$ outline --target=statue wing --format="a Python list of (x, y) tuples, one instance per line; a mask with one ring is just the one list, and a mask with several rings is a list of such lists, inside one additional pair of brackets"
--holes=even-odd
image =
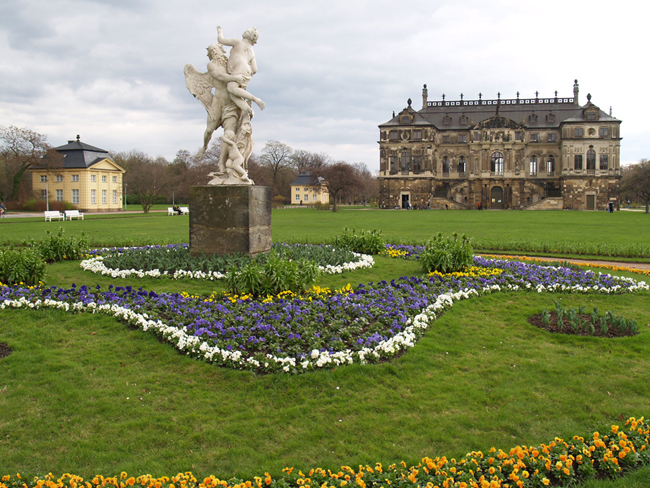
[(212, 88), (214, 87), (211, 76), (207, 73), (202, 73), (195, 69), (192, 64), (186, 64), (184, 70), (186, 85), (191, 94), (196, 98), (199, 99), (206, 109), (211, 119), (218, 120), (221, 114), (216, 114), (213, 105), (213, 99)]

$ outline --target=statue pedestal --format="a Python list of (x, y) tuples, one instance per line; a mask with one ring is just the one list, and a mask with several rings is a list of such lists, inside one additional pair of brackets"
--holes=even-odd
[(271, 230), (271, 187), (243, 186), (194, 186), (190, 188), (190, 253), (194, 256), (203, 253), (207, 255), (240, 253), (253, 254), (269, 251), (272, 243)]

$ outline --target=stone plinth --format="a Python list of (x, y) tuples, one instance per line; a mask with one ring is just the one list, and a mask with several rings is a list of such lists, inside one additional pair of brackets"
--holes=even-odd
[(271, 191), (270, 187), (252, 186), (195, 186), (190, 188), (190, 251), (192, 255), (230, 254), (235, 253), (256, 254), (270, 250), (272, 242), (271, 229)]

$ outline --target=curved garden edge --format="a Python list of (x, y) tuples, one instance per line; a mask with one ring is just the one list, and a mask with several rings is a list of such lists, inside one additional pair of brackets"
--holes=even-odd
[[(439, 313), (451, 307), (455, 301), (502, 291), (517, 291), (528, 290), (540, 293), (557, 291), (587, 293), (622, 293), (650, 289), (645, 282), (636, 282), (628, 278), (613, 278), (609, 275), (596, 274), (586, 271), (583, 276), (612, 279), (598, 285), (593, 283), (569, 285), (558, 283), (532, 285), (521, 278), (513, 283), (507, 282), (500, 284), (479, 277), (462, 289), (460, 280), (455, 291), (450, 283), (446, 294), (433, 292), (427, 305), (410, 316), (403, 314), (395, 320), (402, 321), (396, 329), (391, 329), (394, 335), (375, 340), (372, 347), (363, 346), (355, 350), (348, 349), (333, 352), (323, 348), (303, 351), (298, 356), (267, 354), (263, 357), (246, 356), (240, 351), (211, 345), (201, 337), (187, 332), (185, 327), (175, 327), (144, 311), (136, 311), (140, 306), (127, 303), (125, 307), (114, 303), (97, 303), (97, 298), (86, 289), (78, 301), (71, 299), (67, 301), (38, 297), (34, 294), (28, 299), (19, 292), (16, 298), (7, 298), (0, 303), (0, 308), (55, 308), (73, 312), (105, 313), (144, 331), (151, 330), (183, 353), (208, 362), (236, 369), (247, 369), (262, 373), (276, 372), (301, 373), (316, 369), (355, 363), (363, 364), (392, 358), (415, 344)], [(562, 274), (565, 270), (569, 276), (573, 276), (567, 268), (546, 267), (518, 264), (517, 269), (532, 270), (529, 279), (538, 274), (549, 273), (558, 279), (567, 278)], [(476, 258), (477, 263), (494, 263), (507, 267), (513, 263), (505, 261), (489, 261)], [(406, 281), (407, 294), (415, 292)], [(148, 293), (140, 291), (136, 295), (146, 297)], [(402, 285), (390, 283), (397, 288)]]

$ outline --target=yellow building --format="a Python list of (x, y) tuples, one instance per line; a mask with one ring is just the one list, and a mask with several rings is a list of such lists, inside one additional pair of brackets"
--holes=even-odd
[(307, 174), (300, 174), (291, 185), (291, 203), (294, 205), (313, 205), (318, 203), (329, 204), (329, 194), (323, 178)]
[(48, 169), (36, 168), (32, 169), (32, 177), (33, 189), (37, 196), (50, 201), (71, 202), (78, 209), (87, 212), (97, 212), (121, 210), (123, 205), (123, 175), (126, 171), (111, 159), (107, 151), (81, 142), (78, 135), (76, 141), (68, 141), (68, 144), (55, 148), (64, 158), (64, 163), (62, 168)]

